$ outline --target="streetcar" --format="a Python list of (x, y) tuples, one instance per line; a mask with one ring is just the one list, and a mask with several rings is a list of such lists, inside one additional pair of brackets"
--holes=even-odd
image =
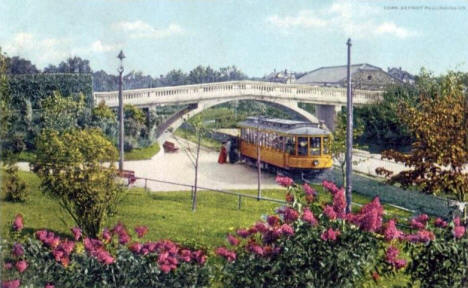
[(238, 147), (240, 155), (240, 160), (251, 165), (256, 166), (257, 160), (257, 150), (260, 154), (260, 162), (261, 168), (273, 172), (284, 175), (296, 175), (316, 177), (320, 175), (324, 175), (330, 171), (333, 163), (331, 152), (331, 145), (332, 137), (331, 132), (320, 124), (301, 121), (271, 118), (255, 117), (249, 117), (244, 121), (237, 124), (240, 129), (240, 135), (238, 141)]

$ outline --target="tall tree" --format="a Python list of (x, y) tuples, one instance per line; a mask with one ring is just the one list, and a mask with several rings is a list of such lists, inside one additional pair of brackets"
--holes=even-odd
[[(468, 132), (468, 124), (465, 117), (468, 112), (465, 102), (464, 88), (461, 81), (463, 76), (459, 73), (451, 72), (438, 82), (430, 82), (421, 95), (419, 104), (415, 107), (403, 102), (400, 107), (400, 116), (402, 120), (408, 127), (414, 140), (410, 154), (402, 153), (393, 150), (385, 151), (381, 157), (403, 163), (410, 168), (391, 177), (390, 182), (399, 182), (405, 187), (416, 185), (424, 192), (432, 194), (445, 193), (452, 194), (460, 201), (468, 201), (468, 174), (463, 172), (463, 165), (468, 162), (468, 150), (464, 143)], [(381, 170), (383, 174), (389, 172)]]
[(8, 57), (7, 74), (35, 74), (40, 72), (36, 67), (35, 65), (31, 63), (31, 61), (21, 58), (17, 56), (13, 56), (15, 57), (9, 58)]

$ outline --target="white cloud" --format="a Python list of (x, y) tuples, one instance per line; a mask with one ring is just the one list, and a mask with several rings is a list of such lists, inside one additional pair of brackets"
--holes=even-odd
[(112, 24), (114, 28), (128, 33), (131, 38), (152, 38), (156, 39), (163, 38), (184, 33), (184, 31), (179, 25), (175, 24), (171, 24), (166, 28), (156, 28), (147, 23), (140, 20), (131, 22), (129, 21), (124, 21)]
[(375, 29), (375, 33), (379, 35), (383, 34), (387, 34), (394, 35), (400, 38), (406, 38), (417, 34), (413, 31), (409, 30), (402, 27), (397, 26), (395, 23), (391, 22), (385, 22), (381, 24)]
[(89, 50), (92, 52), (97, 52), (95, 53), (103, 52), (107, 52), (114, 51), (119, 49), (120, 45), (116, 44), (108, 44), (102, 43), (101, 39), (96, 41), (91, 44), (91, 45)]
[(39, 67), (43, 67), (53, 63), (55, 65), (69, 57), (76, 56), (85, 57), (91, 54), (98, 53), (103, 53), (115, 51), (119, 49), (121, 45), (105, 43), (100, 40), (97, 40), (86, 46), (78, 46), (72, 45), (71, 39), (67, 38), (41, 38), (34, 34), (23, 32), (15, 34), (13, 38), (5, 43), (4, 50), (10, 56), (19, 56), (30, 60)]
[(319, 27), (324, 27), (328, 22), (313, 15), (312, 11), (304, 10), (299, 12), (298, 16), (290, 16), (280, 17), (277, 15), (270, 16), (267, 21), (276, 26), (281, 28), (288, 29), (296, 27), (314, 28)]
[(372, 36), (376, 37), (381, 36), (389, 36), (402, 39), (418, 35), (416, 31), (398, 25), (392, 21), (382, 21), (381, 6), (372, 6), (368, 4), (360, 2), (354, 2), (347, 0), (337, 0), (330, 5), (320, 10), (301, 10), (296, 15), (290, 16), (282, 16), (274, 15), (267, 18), (267, 22), (279, 28), (283, 32), (289, 32), (293, 30), (317, 28), (327, 31), (337, 31), (354, 38), (362, 38)]
[(67, 50), (68, 46), (70, 43), (69, 39), (47, 38), (41, 39), (30, 33), (20, 32), (15, 34), (13, 38), (5, 44), (5, 52), (11, 56), (19, 56), (30, 59), (38, 65), (44, 65), (64, 59), (68, 55)]

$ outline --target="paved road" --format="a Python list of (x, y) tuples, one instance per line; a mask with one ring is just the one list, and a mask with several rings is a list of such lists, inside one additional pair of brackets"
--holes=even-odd
[[(137, 177), (150, 178), (186, 184), (193, 185), (194, 181), (194, 166), (192, 161), (188, 155), (190, 151), (195, 153), (195, 145), (179, 137), (175, 138), (172, 134), (167, 133), (160, 139), (161, 143), (167, 140), (174, 142), (177, 146), (181, 148), (178, 152), (172, 153), (164, 153), (163, 149), (150, 160), (132, 161), (125, 161), (124, 168), (128, 170), (134, 170)], [(257, 176), (256, 169), (242, 164), (217, 164), (218, 152), (202, 148), (200, 153), (198, 182), (200, 187), (219, 189), (257, 189)], [(357, 171), (366, 174), (375, 176), (375, 168), (380, 167), (384, 167), (396, 173), (406, 168), (402, 165), (386, 160), (381, 160), (379, 155), (357, 150), (353, 154), (353, 158), (359, 162), (354, 168)], [(148, 181), (148, 188), (154, 191), (174, 191), (189, 190), (192, 188), (163, 183)], [(262, 173), (262, 188), (276, 188), (278, 187), (274, 180), (274, 175), (267, 173)], [(25, 170), (29, 168), (27, 163), (19, 163), (20, 169)], [(135, 184), (144, 188), (144, 181), (140, 180)]]

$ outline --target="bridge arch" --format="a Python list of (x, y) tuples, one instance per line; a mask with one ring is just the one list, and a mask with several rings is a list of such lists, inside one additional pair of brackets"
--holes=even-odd
[(258, 96), (253, 95), (249, 96), (242, 96), (231, 99), (221, 98), (223, 99), (203, 100), (199, 101), (197, 105), (192, 106), (192, 108), (182, 110), (178, 113), (174, 114), (175, 117), (172, 119), (168, 119), (169, 123), (163, 123), (160, 125), (162, 128), (157, 134), (158, 140), (163, 140), (165, 137), (164, 133), (169, 129), (173, 131), (177, 130), (184, 122), (184, 120), (189, 119), (205, 110), (215, 106), (221, 104), (238, 100), (252, 100), (269, 103), (275, 104), (285, 108), (298, 114), (304, 118), (308, 121), (315, 123), (319, 123), (319, 119), (316, 116), (301, 108), (296, 104), (299, 102), (292, 100), (274, 99)]

